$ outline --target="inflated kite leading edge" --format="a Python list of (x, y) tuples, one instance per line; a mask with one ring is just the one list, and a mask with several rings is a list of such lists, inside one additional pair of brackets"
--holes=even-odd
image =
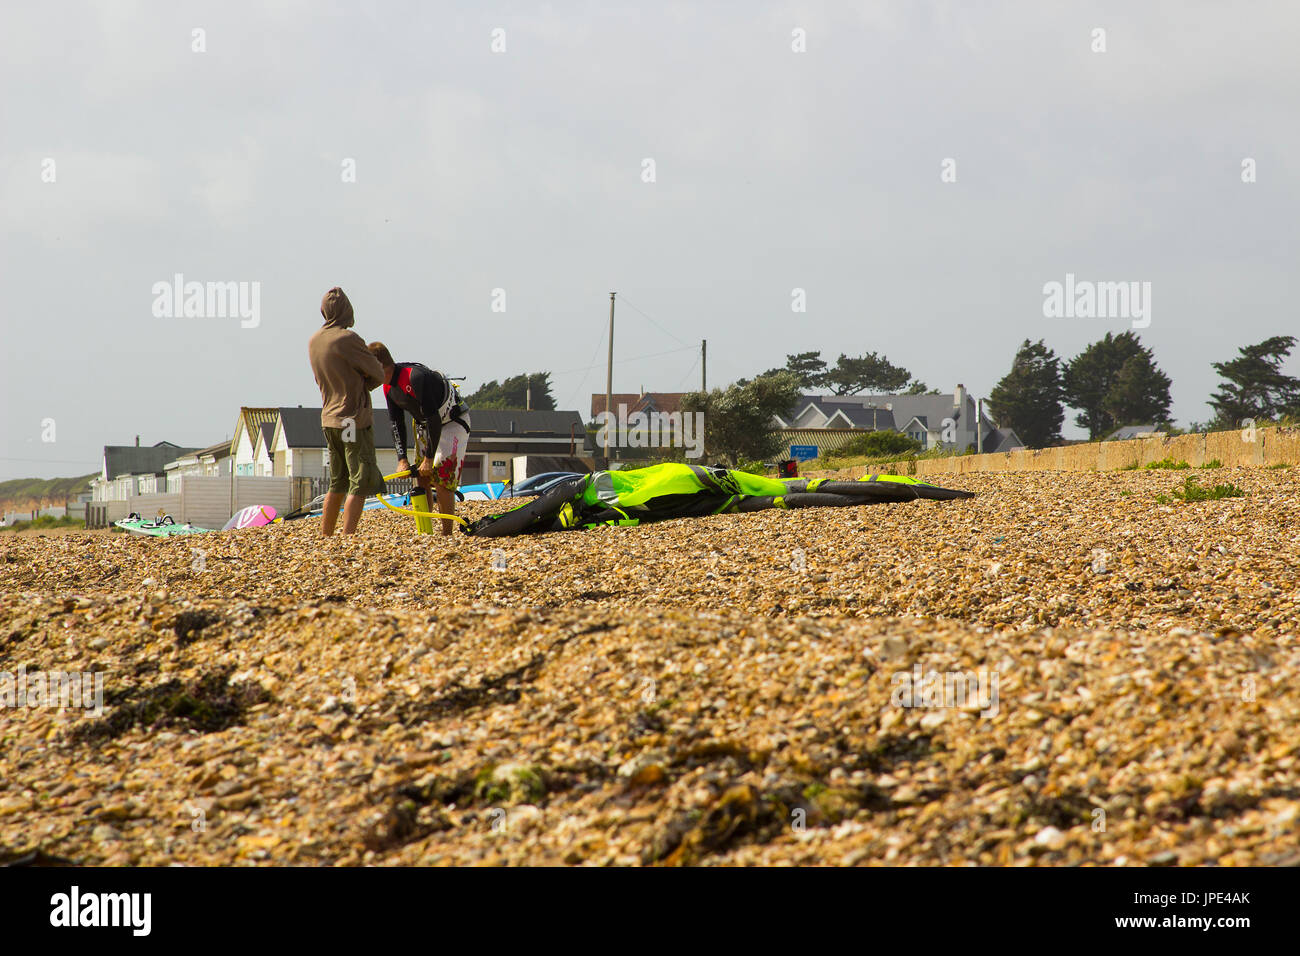
[(774, 479), (735, 470), (671, 463), (636, 470), (598, 472), (562, 482), (535, 500), (509, 512), (487, 516), (461, 528), (467, 533), (484, 538), (613, 525), (635, 525), (675, 518), (757, 511), (774, 508), (837, 507), (919, 499), (946, 500), (974, 497), (971, 492), (940, 488), (905, 476), (874, 475), (853, 482), (825, 479)]

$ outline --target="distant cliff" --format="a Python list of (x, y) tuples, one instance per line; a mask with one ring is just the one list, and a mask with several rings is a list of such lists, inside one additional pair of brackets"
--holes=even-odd
[(48, 479), (28, 478), (0, 482), (0, 514), (11, 512), (32, 512), (42, 508), (63, 506), (67, 500), (90, 489), (90, 481), (97, 475), (91, 474), (86, 476)]

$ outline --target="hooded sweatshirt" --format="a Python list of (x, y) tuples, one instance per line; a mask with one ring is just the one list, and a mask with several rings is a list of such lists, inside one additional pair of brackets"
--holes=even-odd
[(350, 329), (355, 322), (352, 305), (341, 288), (334, 287), (325, 294), (320, 307), (325, 324), (309, 339), (309, 360), (322, 397), (321, 423), (323, 427), (342, 428), (350, 418), (358, 429), (373, 426), (373, 415), (369, 392), (383, 383), (382, 365), (368, 350), (362, 338)]

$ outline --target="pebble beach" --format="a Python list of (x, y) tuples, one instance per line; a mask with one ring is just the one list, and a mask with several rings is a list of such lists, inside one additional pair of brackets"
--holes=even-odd
[[(102, 708), (0, 707), (0, 863), (24, 858), (92, 865), (1300, 865), (1300, 469), (1240, 469), (949, 475), (934, 483), (976, 492), (971, 500), (748, 514), (497, 540), (416, 535), (409, 518), (366, 511), (357, 536), (321, 539), (317, 519), (163, 540), (108, 533), (0, 536), (0, 672), (102, 674)], [(1199, 502), (1171, 497), (1190, 474), (1205, 487), (1231, 482), (1243, 495)], [(462, 505), (469, 518), (503, 509), (495, 502)]]

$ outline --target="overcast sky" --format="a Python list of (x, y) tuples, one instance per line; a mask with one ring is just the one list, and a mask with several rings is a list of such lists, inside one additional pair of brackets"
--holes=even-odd
[[(231, 435), (239, 405), (320, 404), (305, 352), (324, 291), (337, 283), (352, 297), (361, 336), (385, 341), (396, 356), (467, 376), (466, 388), (523, 371), (552, 370), (559, 406), (589, 412), (590, 392), (603, 391), (608, 292), (618, 290), (614, 390), (682, 390), (699, 385), (698, 340), (708, 338), (708, 382), (716, 386), (782, 363), (788, 351), (880, 352), (942, 392), (959, 383), (986, 397), (1024, 339), (1042, 339), (1066, 359), (1128, 318), (1044, 318), (1044, 283), (1066, 279), (1151, 282), (1150, 326), (1138, 332), (1171, 378), (1176, 420), (1207, 420), (1214, 362), (1272, 334), (1296, 333), (1300, 213), (1300, 4), (1207, 2), (467, 3), (112, 3), (5, 4), (0, 15), (0, 268), (5, 296), (0, 478), (89, 473), (106, 444), (209, 444)], [(235, 317), (156, 315), (154, 283), (260, 282), (257, 326)], [(792, 312), (792, 290), (805, 289), (806, 312)], [(1242, 183), (1245, 159), (1254, 159), (1257, 182)], [(941, 181), (947, 158), (955, 160), (956, 182)]]

